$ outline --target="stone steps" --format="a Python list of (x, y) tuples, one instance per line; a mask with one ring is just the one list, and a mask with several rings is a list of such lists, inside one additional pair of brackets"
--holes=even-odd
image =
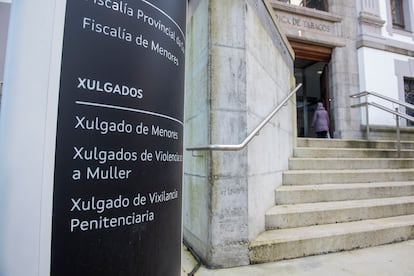
[(393, 169), (410, 168), (414, 168), (414, 159), (408, 158), (291, 158), (289, 162), (289, 170), (321, 170), (319, 169), (327, 170), (350, 169), (356, 170), (361, 169)]
[(414, 214), (414, 196), (406, 197), (381, 198), (358, 200), (336, 201), (327, 202), (309, 203), (283, 205), (276, 205), (266, 212), (266, 229), (292, 228), (322, 224), (326, 224), (348, 222), (369, 219), (373, 219), (385, 217), (398, 216)]
[(405, 216), (391, 217), (385, 218), (332, 224), (286, 229), (265, 231), (249, 244), (249, 254), (251, 263), (262, 263), (327, 253), (369, 247), (401, 241), (414, 238), (414, 215), (409, 215)]
[(288, 204), (307, 203), (320, 202), (335, 201), (354, 200), (374, 198), (383, 198), (414, 195), (414, 182), (375, 182), (373, 183), (360, 183), (336, 184), (314, 185), (300, 185), (282, 186), (276, 189), (275, 196), (276, 200), (276, 204)]
[(375, 182), (381, 182), (388, 181), (386, 182), (403, 181), (414, 181), (414, 169), (374, 169), (348, 170), (342, 169), (344, 170), (297, 170), (287, 171), (283, 173), (283, 185), (310, 185), (319, 184), (352, 183)]
[(250, 263), (260, 263), (373, 246), (414, 238), (414, 142), (404, 141), (402, 145), (401, 158), (396, 158), (395, 141), (374, 141), (327, 139), (298, 139), (293, 156), (289, 161), (289, 170), (283, 173), (283, 184), (275, 190), (275, 205), (266, 212), (265, 219), (266, 230), (250, 243)]
[[(303, 139), (299, 138), (297, 141), (297, 147), (316, 148), (355, 148), (388, 149), (397, 149), (397, 144), (395, 141), (379, 140), (374, 141), (372, 140), (355, 140), (333, 139), (327, 139), (307, 138)], [(401, 141), (401, 149), (414, 149), (414, 143), (411, 141)]]
[[(294, 148), (294, 157), (309, 158), (397, 158), (397, 151), (393, 149), (378, 149), (346, 148)], [(414, 150), (405, 149), (400, 151), (400, 157), (405, 158), (414, 158)]]

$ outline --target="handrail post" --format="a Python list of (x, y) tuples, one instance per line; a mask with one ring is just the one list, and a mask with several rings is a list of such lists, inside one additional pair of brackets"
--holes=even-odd
[[(401, 140), (400, 119), (403, 118), (407, 120), (407, 121), (414, 122), (414, 116), (399, 112), (399, 105), (411, 110), (414, 110), (414, 105), (402, 102), (402, 101), (395, 100), (386, 96), (378, 94), (379, 93), (364, 91), (366, 92), (362, 92), (349, 96), (352, 98), (361, 98), (365, 96), (365, 102), (361, 102), (358, 104), (351, 105), (352, 108), (357, 107), (361, 107), (365, 106), (366, 114), (366, 136), (368, 141), (370, 135), (369, 116), (369, 107), (370, 105), (374, 107), (382, 110), (391, 114), (396, 115), (397, 135), (397, 139), (398, 155), (400, 158), (401, 152)], [(368, 96), (370, 95), (377, 97), (392, 103), (398, 105), (398, 107), (394, 109), (383, 106), (374, 102), (368, 102)]]
[(395, 107), (396, 115), (396, 123), (397, 139), (397, 157), (400, 158), (401, 156), (401, 147), (400, 130), (400, 117), (398, 113), (399, 111), (398, 106), (396, 109)]
[(370, 133), (369, 122), (369, 109), (368, 98), (369, 94), (367, 94), (365, 95), (366, 99), (365, 98), (366, 105), (365, 103), (366, 111), (366, 139), (369, 140)]

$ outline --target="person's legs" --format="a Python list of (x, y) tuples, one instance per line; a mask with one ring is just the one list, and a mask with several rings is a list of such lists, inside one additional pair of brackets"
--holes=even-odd
[(321, 132), (316, 132), (317, 136), (317, 138), (327, 138), (327, 131), (319, 131)]

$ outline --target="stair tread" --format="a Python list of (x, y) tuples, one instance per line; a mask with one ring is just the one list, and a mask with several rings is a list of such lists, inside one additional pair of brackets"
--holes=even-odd
[[(344, 144), (348, 146), (363, 145), (369, 146), (388, 145), (396, 145), (398, 141), (394, 140), (375, 140), (353, 139), (339, 139), (341, 138), (334, 139), (330, 139), (308, 138), (301, 138), (299, 137), (297, 141), (298, 141), (298, 145), (301, 144), (304, 146), (308, 146), (312, 147), (313, 146), (308, 144), (322, 144), (326, 146), (333, 145)], [(414, 142), (410, 140), (401, 140), (400, 142), (403, 146), (403, 144), (410, 145), (414, 144)]]
[(321, 169), (317, 170), (312, 169), (306, 170), (291, 170), (285, 171), (282, 173), (287, 174), (319, 174), (323, 173), (325, 174), (346, 173), (368, 173), (379, 172), (384, 173), (384, 172), (388, 173), (395, 172), (414, 172), (414, 168), (403, 168), (399, 169), (361, 169), (355, 170), (357, 169), (353, 169), (325, 170)]
[(406, 216), (401, 216), (382, 218), (340, 223), (310, 226), (286, 229), (270, 230), (264, 232), (259, 235), (250, 243), (250, 247), (265, 245), (272, 243), (282, 243), (286, 242), (319, 238), (344, 235), (351, 233), (358, 233), (372, 231), (376, 231), (395, 227), (414, 226), (414, 215), (404, 215)]
[[(337, 147), (313, 147), (303, 146), (299, 146), (295, 148), (298, 149), (303, 149), (315, 151), (316, 150), (333, 150), (337, 151), (341, 150), (346, 151), (391, 151), (393, 152), (398, 150), (395, 148), (367, 148), (363, 147), (359, 148)], [(402, 151), (414, 151), (414, 149), (399, 149)]]
[(401, 204), (414, 203), (414, 196), (406, 196), (404, 197), (378, 198), (372, 199), (353, 200), (324, 202), (308, 203), (289, 204), (279, 205), (274, 206), (267, 211), (265, 215), (276, 215), (285, 214), (302, 213), (322, 211), (340, 210), (360, 208), (367, 208), (372, 207), (392, 205)]
[(283, 185), (277, 188), (276, 191), (320, 191), (336, 189), (345, 190), (349, 190), (361, 188), (370, 188), (391, 187), (414, 186), (414, 181), (397, 181), (393, 182), (377, 182), (361, 183), (339, 184), (327, 184), (305, 185)]
[(385, 158), (377, 157), (290, 157), (289, 160), (292, 161), (298, 160), (303, 161), (313, 161), (317, 160), (330, 161), (330, 160), (335, 161), (414, 161), (414, 158), (405, 158), (407, 157), (401, 158), (389, 158), (383, 157)]
[[(397, 150), (394, 148), (367, 148), (363, 147), (347, 148), (346, 146), (342, 147), (331, 147), (322, 145), (321, 147), (311, 147), (307, 146), (301, 147), (295, 147), (293, 150), (293, 157), (300, 157), (298, 158), (308, 157), (333, 158), (338, 157), (345, 158), (343, 157), (354, 158), (397, 158)], [(409, 149), (402, 149), (400, 152), (400, 157), (405, 158), (414, 158), (414, 145)]]
[(397, 152), (395, 141), (379, 140), (375, 141), (357, 140), (300, 138), (289, 161), (289, 170), (283, 172), (283, 185), (276, 189), (276, 201), (282, 203), (271, 208), (266, 212), (266, 227), (270, 229), (263, 232), (250, 242), (250, 257), (253, 263), (272, 261), (371, 246), (414, 238), (414, 167), (414, 141), (402, 141), (401, 158), (396, 158)]
[[(346, 139), (336, 138), (326, 139), (307, 137), (297, 137), (297, 140), (304, 141), (316, 141), (333, 142), (343, 142), (341, 141), (351, 142), (378, 143), (394, 143), (397, 141), (395, 140), (389, 140), (383, 139), (385, 140), (380, 139), (376, 140), (356, 139)], [(414, 141), (408, 140), (401, 140), (401, 143), (414, 143)]]

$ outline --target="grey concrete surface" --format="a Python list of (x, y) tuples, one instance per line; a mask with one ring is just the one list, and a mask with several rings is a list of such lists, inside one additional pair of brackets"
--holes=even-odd
[[(276, 275), (280, 276), (289, 275), (315, 275), (322, 276), (326, 275), (345, 276), (368, 276), (372, 275), (379, 276), (414, 276), (414, 239), (410, 241), (375, 247), (351, 251), (308, 257), (264, 264), (224, 269), (211, 269), (201, 266), (194, 275), (199, 276), (241, 276), (245, 275), (254, 276), (261, 276)], [(190, 273), (197, 263), (190, 253), (187, 248), (183, 247), (182, 264), (182, 276), (186, 276)]]

